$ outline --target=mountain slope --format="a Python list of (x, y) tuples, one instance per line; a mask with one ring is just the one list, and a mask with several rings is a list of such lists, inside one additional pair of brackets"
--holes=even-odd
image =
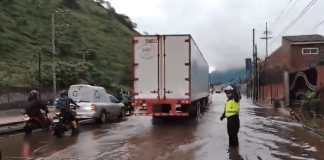
[(58, 87), (62, 88), (74, 83), (77, 83), (81, 80), (101, 85), (110, 88), (122, 86), (127, 86), (129, 81), (129, 66), (131, 46), (130, 37), (136, 33), (133, 24), (127, 16), (117, 14), (113, 8), (107, 9), (98, 3), (90, 0), (0, 0), (0, 86), (19, 87), (32, 87), (38, 85), (39, 55), (41, 56), (41, 85), (44, 87), (51, 87), (52, 83), (52, 68), (51, 21), (52, 13), (55, 13), (56, 47), (57, 54), (55, 57)]
[(240, 68), (236, 69), (232, 69), (224, 71), (214, 71), (208, 76), (210, 76), (210, 80), (211, 84), (235, 84), (240, 82), (240, 81), (245, 79), (245, 69), (243, 68)]

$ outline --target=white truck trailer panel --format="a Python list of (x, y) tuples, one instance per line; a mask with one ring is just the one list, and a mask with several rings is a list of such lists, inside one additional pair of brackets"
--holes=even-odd
[(136, 41), (136, 44), (134, 46), (134, 76), (137, 80), (134, 80), (134, 91), (138, 94), (134, 97), (137, 99), (157, 99), (158, 97), (158, 81), (159, 77), (158, 72), (158, 55), (159, 45), (158, 41), (159, 41), (157, 36), (147, 36), (143, 37), (141, 36), (139, 37), (134, 37), (134, 41)]
[(209, 72), (209, 66), (207, 62), (200, 51), (198, 47), (193, 39), (191, 39), (191, 100), (193, 101), (199, 99), (203, 97), (207, 97), (209, 94), (209, 80), (208, 76)]
[(165, 97), (168, 99), (189, 99), (190, 89), (189, 81), (190, 75), (190, 66), (189, 68), (190, 56), (189, 52), (190, 50), (190, 46), (189, 42), (190, 36), (167, 36), (164, 38), (165, 60), (164, 58), (165, 72), (164, 78), (165, 84)]
[(186, 99), (194, 101), (208, 96), (208, 64), (199, 50), (196, 44), (190, 35), (167, 35), (165, 36), (138, 36), (134, 37), (134, 85), (135, 99), (174, 99)]

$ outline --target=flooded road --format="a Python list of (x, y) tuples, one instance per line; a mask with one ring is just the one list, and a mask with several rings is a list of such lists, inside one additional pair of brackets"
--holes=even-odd
[(288, 117), (281, 116), (280, 113), (273, 109), (260, 107), (252, 105), (250, 101), (245, 99), (241, 100), (241, 111), (240, 115), (241, 125), (239, 136), (240, 145), (238, 153), (228, 149), (228, 139), (226, 129), (226, 120), (220, 121), (219, 119), (222, 113), (225, 99), (225, 95), (219, 94), (213, 96), (213, 103), (199, 122), (190, 121), (178, 119), (152, 124), (151, 117), (128, 117), (128, 119), (122, 122), (103, 125), (92, 125), (82, 126), (80, 134), (74, 137), (66, 136), (64, 138), (58, 139), (45, 132), (38, 132), (30, 137), (25, 137), (21, 134), (0, 137), (0, 148), (2, 152), (2, 159), (8, 160), (25, 159), (66, 160), (70, 159), (79, 160), (107, 160), (111, 159), (124, 160), (213, 160), (233, 159), (260, 160), (281, 159), (285, 160), (294, 159), (324, 159), (324, 139), (305, 129), (299, 124), (294, 122), (290, 122)]

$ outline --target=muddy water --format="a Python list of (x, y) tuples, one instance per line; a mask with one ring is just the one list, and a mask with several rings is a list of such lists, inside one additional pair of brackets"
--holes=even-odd
[(219, 118), (222, 112), (225, 97), (222, 94), (213, 96), (214, 102), (210, 108), (204, 115), (200, 122), (191, 121), (180, 119), (174, 119), (162, 122), (158, 122), (153, 124), (150, 117), (129, 117), (126, 121), (104, 125), (91, 125), (83, 126), (79, 135), (75, 137), (66, 136), (62, 139), (58, 139), (45, 132), (38, 132), (29, 137), (24, 137), (22, 134), (0, 137), (0, 147), (3, 159), (35, 159), (58, 160), (72, 159), (89, 160), (102, 160), (106, 159), (129, 160), (211, 160), (234, 159), (259, 160), (281, 159), (285, 160), (290, 159), (324, 159), (324, 139), (305, 129), (299, 124), (294, 122), (290, 122), (288, 117), (284, 117), (273, 109), (258, 107), (251, 104), (249, 100), (243, 99), (241, 103), (241, 114), (240, 112), (241, 125), (239, 136), (240, 145), (239, 150), (234, 150), (228, 149), (228, 139), (226, 131), (226, 120), (220, 122)]

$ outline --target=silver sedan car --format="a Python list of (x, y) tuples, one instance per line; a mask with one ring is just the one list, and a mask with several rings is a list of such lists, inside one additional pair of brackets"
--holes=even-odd
[(80, 107), (76, 109), (77, 118), (80, 119), (95, 119), (96, 121), (97, 122), (102, 123), (106, 123), (108, 120), (121, 119), (125, 116), (126, 109), (123, 103), (119, 102), (114, 96), (107, 93), (103, 87), (87, 85), (80, 84), (82, 85), (74, 85), (70, 86), (69, 91), (69, 97), (73, 99)]

